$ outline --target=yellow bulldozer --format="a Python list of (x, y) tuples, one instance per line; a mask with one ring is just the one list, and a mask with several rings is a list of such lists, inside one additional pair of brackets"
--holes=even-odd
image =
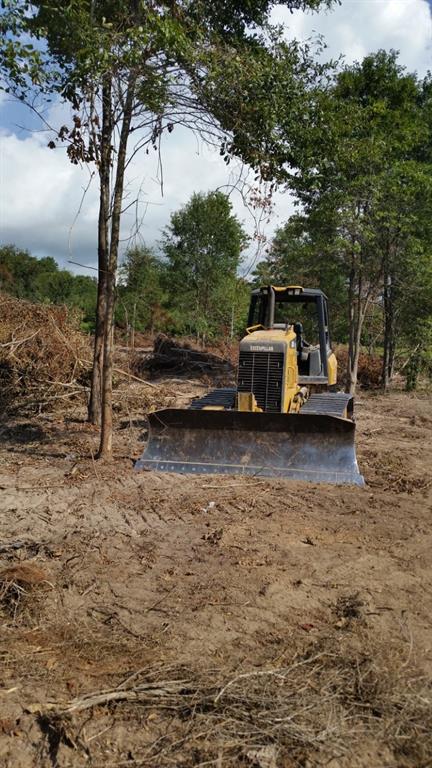
[(240, 342), (237, 387), (216, 389), (193, 401), (188, 409), (166, 409), (149, 414), (149, 442), (135, 468), (168, 472), (191, 473), (234, 474), (295, 479), (313, 482), (362, 485), (364, 481), (357, 464), (354, 438), (353, 396), (337, 390), (337, 360), (331, 348), (327, 298), (321, 290), (288, 285), (283, 287), (265, 286), (252, 291), (246, 334)]

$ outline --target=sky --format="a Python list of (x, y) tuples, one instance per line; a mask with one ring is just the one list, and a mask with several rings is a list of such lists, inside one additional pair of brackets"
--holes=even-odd
[[(63, 150), (51, 150), (46, 146), (50, 136), (40, 130), (34, 117), (23, 105), (12, 102), (0, 91), (0, 244), (12, 243), (38, 256), (53, 256), (60, 265), (78, 273), (93, 274), (97, 261), (96, 236), (97, 231), (98, 193), (96, 178), (91, 179), (89, 169), (70, 165)], [(432, 0), (344, 0), (332, 10), (315, 14), (289, 11), (281, 5), (273, 10), (273, 21), (283, 24), (287, 38), (306, 40), (317, 34), (323, 35), (327, 47), (323, 58), (336, 58), (342, 54), (347, 63), (361, 60), (364, 56), (381, 48), (399, 50), (401, 64), (423, 76), (432, 68)], [(127, 204), (138, 197), (140, 207), (132, 206), (124, 216), (121, 248), (123, 252), (130, 243), (143, 242), (156, 247), (172, 212), (187, 202), (193, 192), (205, 192), (218, 188), (226, 191), (233, 180), (233, 171), (226, 167), (218, 152), (211, 149), (185, 130), (177, 129), (167, 137), (163, 149), (163, 189), (156, 156), (141, 154), (131, 167), (127, 182)], [(270, 220), (262, 225), (262, 231), (269, 241), (276, 228), (284, 222), (293, 210), (292, 201), (287, 193), (277, 192)], [(235, 211), (249, 233), (253, 234), (255, 223), (240, 194), (233, 192), (231, 197)], [(253, 243), (245, 261), (245, 272), (263, 253)], [(48, 113), (49, 121), (61, 124), (61, 110), (54, 106)]]

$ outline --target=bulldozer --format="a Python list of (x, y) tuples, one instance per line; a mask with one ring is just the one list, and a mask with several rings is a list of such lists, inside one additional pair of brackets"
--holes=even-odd
[(216, 389), (192, 401), (187, 409), (165, 409), (148, 414), (149, 432), (147, 445), (135, 468), (162, 472), (226, 474), (284, 478), (319, 483), (364, 485), (356, 460), (354, 408), (353, 396), (337, 390), (337, 361), (331, 347), (327, 297), (321, 290), (289, 285), (284, 287), (265, 286), (252, 290), (246, 333), (239, 343), (237, 386)]

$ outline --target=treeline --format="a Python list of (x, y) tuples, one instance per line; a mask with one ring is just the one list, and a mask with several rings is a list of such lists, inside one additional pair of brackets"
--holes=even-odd
[[(205, 194), (194, 194), (189, 202), (171, 216), (170, 224), (165, 228), (158, 251), (144, 245), (129, 249), (122, 260), (117, 282), (115, 320), (117, 327), (124, 330), (133, 345), (135, 331), (164, 332), (192, 336), (203, 342), (221, 337), (228, 338), (244, 330), (251, 286), (238, 276), (239, 267), (249, 240), (226, 195), (216, 191)], [(0, 251), (0, 290), (20, 298), (75, 307), (82, 312), (84, 329), (94, 330), (96, 307), (97, 285), (95, 278), (71, 274), (68, 270), (60, 269), (53, 258), (37, 258), (13, 246), (4, 246)]]
[(84, 328), (90, 330), (94, 327), (97, 290), (97, 278), (73, 274), (67, 270), (60, 268), (53, 257), (38, 258), (33, 256), (26, 250), (20, 249), (13, 245), (0, 246), (0, 291), (19, 298), (35, 302), (58, 304), (64, 304), (71, 307), (75, 307), (80, 311)]

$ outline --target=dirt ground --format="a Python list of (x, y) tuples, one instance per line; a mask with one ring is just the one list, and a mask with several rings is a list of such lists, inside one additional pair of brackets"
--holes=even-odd
[[(360, 393), (357, 404), (357, 452), (366, 487), (341, 487), (234, 477), (183, 476), (133, 471), (133, 462), (141, 453), (146, 425), (139, 407), (141, 384), (129, 387), (130, 414), (117, 416), (115, 463), (103, 465), (91, 458), (97, 449), (97, 432), (84, 422), (83, 409), (58, 417), (47, 415), (0, 423), (0, 766), (15, 768), (139, 766), (197, 766), (275, 768), (327, 766), (331, 768), (418, 768), (432, 766), (432, 534), (432, 403), (429, 397), (395, 393), (385, 396)], [(161, 382), (157, 394), (165, 404), (183, 404), (203, 387), (189, 382)]]

